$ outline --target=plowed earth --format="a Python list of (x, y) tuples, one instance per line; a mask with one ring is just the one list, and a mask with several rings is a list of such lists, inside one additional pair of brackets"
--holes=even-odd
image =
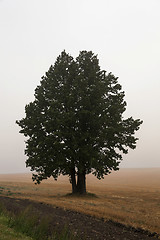
[(15, 213), (13, 214), (18, 214), (29, 206), (32, 206), (33, 211), (31, 213), (36, 214), (41, 217), (45, 217), (49, 219), (50, 225), (49, 223), (50, 230), (55, 231), (62, 231), (66, 225), (76, 237), (78, 234), (78, 239), (95, 240), (110, 240), (114, 239), (119, 240), (154, 240), (158, 237), (156, 233), (151, 233), (144, 231), (140, 229), (135, 229), (131, 227), (126, 227), (121, 224), (110, 221), (105, 222), (105, 221), (80, 213), (69, 210), (65, 210), (61, 208), (46, 204), (38, 202), (31, 201), (27, 199), (18, 199), (0, 196), (0, 203), (2, 203), (8, 211)]

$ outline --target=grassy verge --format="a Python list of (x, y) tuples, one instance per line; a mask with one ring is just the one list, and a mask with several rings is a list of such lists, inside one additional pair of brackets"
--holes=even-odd
[(43, 217), (41, 219), (40, 216), (34, 214), (34, 212), (31, 205), (28, 207), (18, 215), (14, 215), (10, 212), (7, 212), (5, 208), (2, 206), (0, 206), (0, 240), (75, 240), (76, 238), (70, 232), (66, 226), (61, 233), (55, 232), (52, 231), (49, 227), (50, 222), (49, 219)]
[(8, 226), (8, 218), (6, 216), (2, 215), (0, 217), (0, 239), (3, 240), (32, 240), (32, 238), (28, 237), (21, 233), (16, 232), (15, 230), (9, 227)]

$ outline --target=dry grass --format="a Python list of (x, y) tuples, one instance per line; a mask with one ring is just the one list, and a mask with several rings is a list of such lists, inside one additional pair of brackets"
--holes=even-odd
[(98, 198), (92, 197), (80, 197), (66, 196), (66, 194), (71, 192), (71, 186), (67, 177), (60, 177), (57, 182), (51, 179), (45, 181), (39, 185), (33, 185), (30, 174), (4, 175), (0, 175), (0, 186), (1, 194), (8, 195), (14, 197), (27, 198), (38, 201), (44, 202), (62, 207), (67, 209), (71, 209), (105, 219), (111, 219), (120, 222), (124, 224), (142, 228), (154, 232), (160, 233), (160, 169), (122, 169), (118, 172), (114, 172), (110, 175), (105, 177), (105, 179), (100, 181), (93, 176), (89, 175), (87, 178), (87, 190), (92, 193), (96, 194)]

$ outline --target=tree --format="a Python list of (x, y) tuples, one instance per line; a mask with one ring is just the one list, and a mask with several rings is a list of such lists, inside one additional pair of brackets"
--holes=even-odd
[(34, 171), (32, 178), (37, 183), (52, 176), (56, 181), (60, 174), (68, 175), (72, 184), (72, 193), (86, 193), (86, 174), (93, 173), (99, 180), (109, 173), (113, 170), (118, 170), (120, 161), (122, 160), (122, 155), (128, 153), (128, 148), (135, 149), (137, 138), (133, 137), (142, 122), (139, 119), (135, 120), (131, 117), (127, 119), (123, 119), (123, 114), (126, 109), (126, 104), (121, 86), (118, 82), (118, 78), (111, 73), (106, 74), (106, 71), (100, 70), (98, 57), (90, 51), (82, 51), (75, 60), (70, 55), (63, 51), (56, 61), (54, 65), (49, 68), (48, 72), (43, 76), (39, 86), (35, 89), (35, 100), (27, 105), (25, 109), (26, 116), (20, 120), (15, 122), (21, 127), (20, 133), (27, 137), (25, 154), (27, 155), (26, 166), (31, 167), (31, 171)]

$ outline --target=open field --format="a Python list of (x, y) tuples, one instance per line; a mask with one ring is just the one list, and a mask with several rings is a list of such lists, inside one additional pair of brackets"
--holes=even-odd
[(131, 225), (135, 227), (139, 227), (152, 232), (160, 233), (160, 168), (155, 169), (121, 169), (117, 172), (114, 172), (110, 175), (105, 177), (105, 179), (100, 181), (93, 176), (89, 175), (87, 178), (87, 191), (96, 194), (98, 198), (92, 197), (80, 197), (66, 196), (66, 194), (71, 192), (71, 186), (67, 177), (60, 177), (57, 182), (51, 179), (45, 181), (39, 185), (35, 185), (32, 183), (31, 174), (20, 174), (0, 175), (0, 191), (1, 195), (5, 195), (13, 197), (25, 198), (48, 203), (62, 207), (62, 208), (71, 209), (105, 219), (111, 219), (127, 225)]

